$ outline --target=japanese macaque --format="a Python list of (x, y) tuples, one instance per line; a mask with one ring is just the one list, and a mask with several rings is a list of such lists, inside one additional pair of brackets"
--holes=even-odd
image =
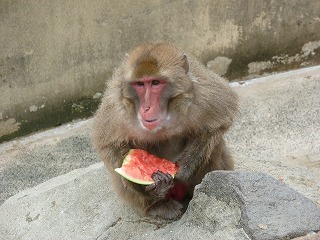
[[(223, 138), (225, 133), (231, 125), (238, 110), (237, 96), (224, 79), (203, 66), (189, 54), (170, 44), (164, 43), (148, 43), (137, 46), (130, 51), (115, 71), (107, 86), (102, 102), (94, 118), (93, 135), (93, 142), (112, 177), (113, 184), (120, 195), (143, 213), (152, 216), (172, 220), (178, 219), (183, 213), (192, 196), (195, 185), (199, 184), (207, 172), (215, 170), (231, 170), (235, 167), (232, 158)], [(133, 148), (146, 150), (150, 153), (178, 164), (179, 169), (174, 178), (169, 174), (161, 172), (155, 172), (152, 176), (154, 183), (148, 186), (140, 185), (127, 180), (115, 172), (115, 168), (121, 167), (124, 158), (128, 151)]]

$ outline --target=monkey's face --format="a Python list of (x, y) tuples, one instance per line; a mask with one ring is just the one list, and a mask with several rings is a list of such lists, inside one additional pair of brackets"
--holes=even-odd
[[(183, 116), (187, 113), (188, 100), (192, 86), (191, 81), (188, 76), (189, 67), (187, 57), (172, 46), (160, 44), (155, 44), (142, 47), (137, 47), (130, 52), (124, 62), (117, 78), (122, 80), (122, 95), (125, 100), (128, 113), (133, 114), (131, 124), (131, 130), (140, 136), (141, 134), (145, 137), (150, 134), (157, 133), (157, 138), (162, 134), (168, 137), (171, 134), (179, 134), (179, 130), (184, 123), (183, 119), (187, 119)], [(132, 126), (133, 122), (137, 122), (137, 126)]]
[(138, 97), (136, 103), (137, 115), (139, 122), (143, 128), (155, 131), (160, 130), (164, 126), (169, 123), (170, 119), (170, 115), (167, 110), (167, 106), (166, 102), (168, 102), (167, 95), (168, 89), (168, 85), (167, 81), (163, 79), (159, 79), (151, 77), (145, 77), (131, 83), (131, 85), (135, 91)]

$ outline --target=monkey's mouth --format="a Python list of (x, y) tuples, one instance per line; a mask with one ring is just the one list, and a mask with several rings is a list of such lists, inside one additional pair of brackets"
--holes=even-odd
[(160, 126), (161, 120), (159, 119), (143, 119), (142, 123), (144, 127), (150, 130), (152, 130)]
[(141, 114), (138, 114), (138, 117), (140, 125), (145, 129), (148, 130), (155, 132), (162, 129), (162, 128), (170, 118), (170, 116), (159, 115), (157, 116), (141, 116)]
[(146, 120), (144, 121), (149, 123), (157, 121), (159, 119), (153, 119), (151, 120)]

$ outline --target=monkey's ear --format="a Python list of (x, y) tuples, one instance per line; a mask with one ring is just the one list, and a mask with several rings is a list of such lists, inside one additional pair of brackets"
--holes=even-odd
[(186, 75), (187, 74), (189, 70), (189, 65), (188, 60), (186, 55), (183, 55), (182, 60), (182, 66), (185, 70)]

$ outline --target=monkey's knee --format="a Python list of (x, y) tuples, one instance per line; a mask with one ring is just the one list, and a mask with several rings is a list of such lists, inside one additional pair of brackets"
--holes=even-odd
[(183, 212), (183, 205), (180, 203), (174, 200), (166, 200), (164, 201), (158, 202), (154, 204), (148, 208), (146, 213), (150, 216), (157, 217), (168, 220), (176, 220), (180, 218), (182, 216)]

